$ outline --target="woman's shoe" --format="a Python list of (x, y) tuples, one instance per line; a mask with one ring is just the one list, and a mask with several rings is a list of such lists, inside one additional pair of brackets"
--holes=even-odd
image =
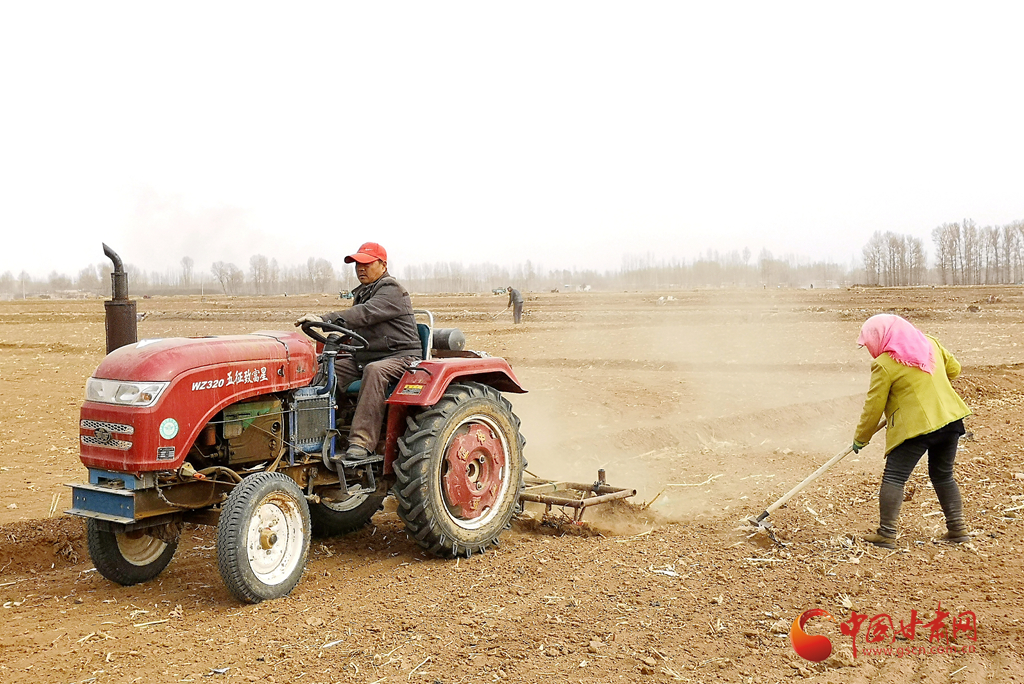
[(959, 544), (972, 540), (966, 527), (959, 529), (948, 529), (946, 533), (939, 538), (940, 541)]
[(888, 537), (878, 533), (873, 533), (869, 534), (863, 535), (862, 539), (866, 542), (878, 547), (888, 549), (895, 549), (895, 543), (896, 539), (893, 537)]

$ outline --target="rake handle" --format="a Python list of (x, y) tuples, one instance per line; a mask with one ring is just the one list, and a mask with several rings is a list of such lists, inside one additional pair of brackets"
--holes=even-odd
[[(821, 466), (779, 499), (772, 504), (756, 518), (756, 522), (761, 522), (773, 512), (786, 503), (793, 497), (831, 468), (836, 463), (841, 460), (854, 450), (851, 446), (834, 456), (823, 464)], [(876, 427), (872, 434), (873, 435), (882, 429), (886, 425), (886, 421), (882, 420)]]
[(757, 519), (759, 522), (786, 503), (808, 485), (817, 479), (828, 470), (836, 463), (853, 451), (852, 447), (848, 447), (846, 450), (835, 455), (779, 499), (768, 507)]

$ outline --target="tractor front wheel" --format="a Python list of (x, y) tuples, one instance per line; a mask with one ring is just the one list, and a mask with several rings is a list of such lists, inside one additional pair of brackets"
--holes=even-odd
[(229, 591), (239, 600), (253, 603), (285, 596), (296, 586), (301, 577), (308, 554), (311, 526), (308, 506), (301, 490), (293, 480), (282, 474), (262, 472), (245, 477), (231, 492), (223, 506), (218, 523), (217, 549), (220, 574)]
[(178, 541), (166, 542), (143, 531), (123, 532), (113, 532), (94, 519), (87, 519), (87, 539), (89, 554), (97, 570), (106, 578), (124, 586), (129, 586), (148, 581), (160, 574), (170, 561), (177, 547)]
[(399, 455), (395, 462), (397, 511), (412, 539), (435, 555), (451, 557), (485, 551), (509, 525), (518, 503), (524, 467), (523, 448), (525, 441), (519, 432), (519, 421), (507, 400), (494, 388), (476, 382), (452, 383), (437, 404), (408, 418), (407, 432), (399, 441)]

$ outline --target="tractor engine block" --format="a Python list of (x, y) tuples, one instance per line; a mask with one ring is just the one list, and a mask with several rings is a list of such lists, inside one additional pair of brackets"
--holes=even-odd
[(224, 409), (221, 430), (224, 443), (221, 451), (226, 455), (228, 464), (242, 463), (265, 460), (276, 457), (284, 444), (283, 435), (284, 418), (282, 401), (275, 398), (236, 404)]

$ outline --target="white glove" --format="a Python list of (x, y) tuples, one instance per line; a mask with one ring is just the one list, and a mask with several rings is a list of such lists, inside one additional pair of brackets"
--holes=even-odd
[(322, 317), (318, 315), (314, 314), (305, 314), (295, 322), (295, 326), (298, 327), (305, 323), (314, 323), (312, 322), (320, 323), (324, 322)]

